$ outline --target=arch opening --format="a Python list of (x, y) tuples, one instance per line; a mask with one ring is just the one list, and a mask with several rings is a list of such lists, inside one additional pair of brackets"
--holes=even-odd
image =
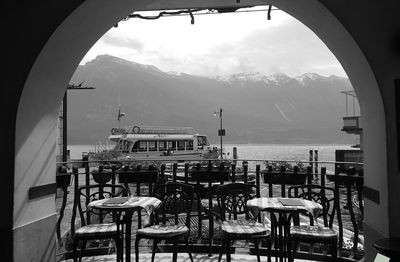
[[(56, 124), (58, 109), (69, 80), (82, 58), (95, 42), (113, 25), (133, 10), (137, 10), (152, 4), (159, 6), (172, 4), (167, 1), (142, 0), (133, 2), (129, 0), (109, 1), (90, 0), (85, 2), (70, 15), (51, 37), (37, 59), (26, 81), (18, 109), (16, 132), (14, 188), (14, 229), (36, 222), (53, 215), (55, 210), (53, 196), (43, 198), (37, 201), (28, 201), (25, 193), (32, 186), (50, 183), (54, 181), (55, 160)], [(342, 65), (348, 76), (358, 96), (363, 117), (364, 137), (365, 185), (374, 185), (382, 192), (387, 192), (387, 176), (375, 176), (387, 170), (385, 117), (382, 99), (373, 73), (361, 51), (350, 35), (336, 18), (317, 0), (303, 0), (294, 2), (290, 0), (273, 0), (266, 3), (276, 6), (296, 18), (312, 30), (328, 47)], [(388, 235), (387, 198), (386, 194), (381, 194), (381, 205), (366, 201), (365, 214), (365, 223), (382, 235)], [(187, 8), (199, 5), (197, 1), (183, 1)], [(223, 5), (233, 5), (227, 1), (221, 1)], [(213, 6), (212, 1), (201, 4)], [(44, 226), (39, 231), (43, 232), (47, 230)], [(15, 257), (22, 256), (14, 251)], [(15, 238), (14, 244), (21, 239)], [(249, 1), (251, 3), (264, 3)], [(375, 214), (380, 214), (378, 219)]]

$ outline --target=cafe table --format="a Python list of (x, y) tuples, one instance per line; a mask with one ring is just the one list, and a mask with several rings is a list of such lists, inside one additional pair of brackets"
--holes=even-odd
[[(161, 205), (161, 201), (157, 198), (153, 197), (145, 197), (131, 196), (129, 197), (118, 197), (106, 199), (96, 200), (89, 203), (88, 207), (99, 210), (104, 211), (110, 212), (125, 213), (125, 217), (124, 222), (126, 223), (125, 238), (125, 261), (130, 262), (131, 254), (131, 234), (132, 216), (134, 212), (140, 209), (144, 209), (149, 216), (156, 209)], [(119, 227), (122, 221), (117, 220), (117, 226)]]
[[(275, 232), (275, 242), (274, 246), (279, 250), (279, 255), (280, 261), (286, 260), (288, 250), (287, 247), (287, 237), (290, 232), (290, 218), (298, 216), (299, 213), (305, 213), (311, 214), (314, 219), (316, 219), (322, 210), (322, 206), (318, 203), (309, 200), (298, 198), (284, 198), (263, 197), (259, 198), (254, 198), (247, 201), (247, 207), (251, 213), (252, 213), (256, 216), (263, 211), (268, 211), (271, 215), (271, 222), (272, 232)], [(277, 219), (275, 215), (279, 216)]]

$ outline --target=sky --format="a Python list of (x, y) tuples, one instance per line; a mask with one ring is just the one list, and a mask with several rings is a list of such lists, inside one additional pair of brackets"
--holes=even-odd
[[(117, 27), (113, 27), (101, 37), (81, 61), (81, 65), (93, 59), (98, 55), (107, 54), (138, 63), (153, 65), (164, 71), (169, 72), (185, 73), (210, 77), (231, 75), (237, 73), (260, 73), (266, 75), (278, 73), (284, 73), (292, 77), (307, 73), (315, 73), (325, 76), (335, 75), (346, 77), (346, 74), (338, 61), (326, 46), (310, 29), (294, 18), (280, 10), (273, 10), (271, 14), (272, 19), (267, 21), (267, 11), (245, 12), (250, 9), (239, 9), (243, 12), (206, 15), (195, 15), (195, 24), (190, 24), (190, 16), (182, 16), (162, 17), (156, 20), (147, 20), (135, 18), (119, 22)], [(158, 13), (142, 11), (141, 15), (153, 15)], [(257, 7), (258, 10), (266, 10), (268, 7)]]

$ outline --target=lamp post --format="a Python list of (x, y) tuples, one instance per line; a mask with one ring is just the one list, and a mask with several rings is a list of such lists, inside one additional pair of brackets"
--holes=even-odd
[(223, 153), (222, 148), (223, 146), (222, 137), (225, 136), (225, 129), (222, 128), (222, 108), (218, 109), (220, 110), (217, 110), (214, 112), (214, 116), (219, 116), (220, 120), (220, 129), (218, 131), (218, 136), (220, 136), (220, 154), (222, 160), (223, 158)]

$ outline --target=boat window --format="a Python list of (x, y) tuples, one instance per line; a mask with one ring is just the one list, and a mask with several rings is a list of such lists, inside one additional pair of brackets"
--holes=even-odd
[(159, 151), (163, 151), (167, 150), (167, 141), (161, 141), (157, 142), (159, 143)]
[(205, 146), (209, 145), (206, 137), (204, 136), (198, 136), (197, 139), (198, 149), (204, 149), (204, 145)]
[(131, 152), (138, 152), (138, 142), (135, 142), (132, 148)]
[(126, 140), (120, 140), (117, 147), (118, 150), (124, 152), (124, 153), (128, 153), (132, 144), (132, 141)]
[(187, 140), (186, 143), (186, 150), (193, 150), (193, 140)]
[(139, 152), (143, 152), (147, 151), (147, 141), (139, 141)]
[(183, 140), (179, 140), (181, 141), (177, 141), (177, 144), (178, 148), (176, 149), (181, 150), (185, 150), (185, 141)]
[(168, 149), (172, 150), (176, 150), (176, 141), (168, 141)]
[(148, 143), (149, 151), (157, 151), (157, 142), (155, 141), (149, 141)]

